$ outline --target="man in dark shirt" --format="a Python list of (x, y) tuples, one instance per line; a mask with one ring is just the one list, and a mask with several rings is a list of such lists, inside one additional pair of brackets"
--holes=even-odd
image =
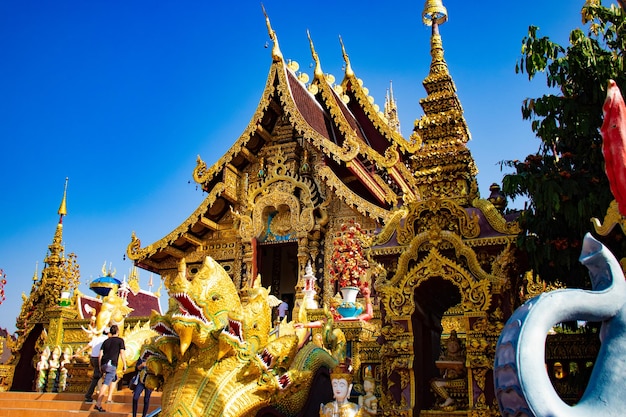
[(112, 325), (110, 328), (110, 337), (103, 342), (100, 353), (100, 362), (101, 371), (104, 376), (104, 380), (96, 402), (95, 409), (101, 412), (105, 411), (101, 406), (103, 400), (108, 393), (110, 385), (114, 380), (116, 375), (118, 360), (121, 358), (123, 365), (123, 371), (125, 372), (127, 368), (125, 354), (125, 347), (124, 340), (118, 336), (119, 330), (117, 325)]

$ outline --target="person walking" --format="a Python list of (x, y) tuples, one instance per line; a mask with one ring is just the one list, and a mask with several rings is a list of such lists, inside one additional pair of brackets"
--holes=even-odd
[(122, 360), (123, 368), (123, 372), (125, 372), (127, 367), (125, 355), (125, 347), (124, 340), (118, 336), (119, 330), (117, 325), (112, 325), (110, 328), (110, 337), (103, 342), (99, 356), (100, 360), (99, 360), (101, 371), (104, 375), (104, 379), (94, 408), (100, 412), (106, 412), (102, 407), (102, 401), (107, 395), (110, 387), (116, 376), (118, 361), (120, 359)]
[(92, 378), (88, 389), (85, 395), (85, 402), (89, 403), (93, 402), (93, 395), (96, 387), (102, 375), (100, 370), (99, 359), (102, 344), (108, 337), (108, 330), (105, 329), (105, 331), (99, 335), (93, 336), (90, 342), (78, 351), (76, 353), (74, 357), (80, 356), (87, 348), (91, 348), (90, 355), (90, 364), (93, 369)]
[(289, 305), (287, 301), (287, 297), (283, 296), (281, 302), (278, 307), (278, 321), (281, 322), (288, 315)]
[(145, 381), (147, 376), (147, 372), (145, 360), (141, 356), (136, 363), (136, 371), (139, 376), (136, 388), (134, 389), (132, 403), (132, 416), (137, 417), (138, 399), (144, 391), (144, 397), (143, 406), (142, 417), (146, 417), (149, 407), (150, 398), (152, 390), (145, 386)]

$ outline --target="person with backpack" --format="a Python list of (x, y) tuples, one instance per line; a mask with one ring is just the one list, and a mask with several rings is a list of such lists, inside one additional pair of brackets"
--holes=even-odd
[(132, 416), (137, 417), (138, 399), (144, 391), (144, 397), (143, 406), (142, 417), (146, 417), (148, 411), (152, 389), (147, 388), (145, 385), (145, 381), (147, 376), (147, 372), (145, 360), (140, 356), (136, 364), (137, 380), (137, 384), (134, 389), (132, 403)]

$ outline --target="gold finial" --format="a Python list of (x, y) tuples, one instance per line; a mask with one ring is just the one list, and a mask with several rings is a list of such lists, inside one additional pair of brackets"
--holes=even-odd
[(149, 289), (148, 287), (148, 289), (151, 293), (153, 285), (153, 275), (151, 272), (148, 284)]
[(388, 125), (394, 130), (399, 133), (401, 133), (400, 122), (398, 116), (397, 108), (397, 104), (393, 94), (392, 81), (390, 81), (390, 86), (386, 93), (386, 96), (384, 108), (384, 114), (387, 120)]
[(70, 178), (66, 177), (63, 196), (61, 204), (58, 210), (58, 214), (59, 214), (61, 218), (60, 222), (62, 221), (62, 217), (66, 215), (67, 215), (67, 208), (66, 199), (67, 187), (69, 179)]
[(433, 26), (442, 24), (447, 21), (447, 9), (443, 5), (442, 0), (426, 0), (423, 11), (422, 15), (423, 19), (423, 23), (428, 26), (434, 25)]
[(129, 274), (128, 282), (128, 286), (134, 295), (138, 293), (140, 289), (139, 276), (136, 266), (133, 266)]
[(354, 73), (351, 67), (350, 61), (345, 49), (343, 41), (341, 36), (339, 36), (339, 39), (341, 46), (343, 58), (346, 64), (345, 75), (348, 76), (354, 76)]
[(323, 75), (323, 73), (319, 59), (319, 58), (315, 50), (313, 42), (308, 29), (307, 30), (307, 36), (309, 40), (312, 56), (315, 62), (315, 65), (314, 74), (316, 78), (322, 79)]
[(273, 43), (272, 53), (272, 57), (275, 62), (279, 62), (283, 60), (283, 57), (279, 47), (277, 37), (274, 30), (272, 29), (270, 21), (263, 4), (261, 4), (263, 12), (264, 13), (269, 36)]

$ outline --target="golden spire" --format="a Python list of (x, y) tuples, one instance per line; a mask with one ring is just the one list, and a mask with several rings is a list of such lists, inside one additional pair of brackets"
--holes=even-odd
[(476, 180), (477, 171), (472, 155), (466, 144), (470, 138), (470, 133), (463, 115), (463, 110), (445, 60), (441, 37), (438, 30), (439, 25), (447, 21), (447, 11), (440, 0), (426, 0), (422, 15), (424, 24), (433, 27), (431, 38), (431, 62), (429, 75), (422, 81), (428, 97), (419, 100), (425, 114), (415, 122), (413, 137), (421, 138), (421, 146), (412, 157), (410, 164), (418, 185), (420, 193), (424, 198), (450, 198), (462, 205), (469, 205), (479, 195)]
[(355, 75), (351, 67), (350, 61), (345, 49), (341, 36), (339, 36), (339, 38), (341, 46), (343, 58), (346, 64), (345, 73), (346, 78), (347, 77), (351, 77)]
[(388, 124), (390, 128), (401, 134), (400, 123), (397, 112), (397, 104), (394, 97), (393, 92), (392, 83), (390, 80), (390, 85), (389, 89), (387, 89), (384, 108), (384, 113)]
[(444, 54), (441, 37), (439, 33), (439, 25), (445, 23), (447, 20), (447, 10), (443, 5), (441, 0), (427, 0), (422, 15), (424, 24), (428, 26), (432, 26), (431, 47), (431, 74), (448, 71), (446, 63), (444, 59)]
[(58, 210), (58, 214), (60, 215), (60, 219), (59, 222), (62, 223), (62, 220), (63, 216), (67, 215), (67, 205), (66, 201), (67, 193), (67, 187), (69, 179), (70, 178), (66, 177), (62, 201)]
[(279, 62), (283, 60), (282, 52), (280, 50), (276, 34), (274, 30), (272, 29), (270, 21), (263, 4), (261, 4), (263, 12), (264, 13), (269, 36), (273, 43), (272, 53), (272, 57), (274, 62)]
[(63, 243), (63, 229), (62, 218), (67, 213), (66, 204), (66, 194), (68, 181), (66, 177), (63, 199), (58, 211), (61, 218), (56, 226), (55, 232), (44, 261), (40, 279), (38, 279), (37, 266), (33, 278), (33, 283), (29, 297), (24, 297), (21, 314), (16, 321), (19, 337), (27, 337), (35, 323), (40, 323), (48, 319), (47, 311), (50, 307), (58, 305), (63, 292), (72, 290), (78, 287), (80, 276), (79, 266), (73, 253), (66, 255)]
[(315, 50), (313, 42), (308, 29), (307, 30), (307, 36), (309, 40), (312, 56), (315, 62), (314, 76), (317, 78), (322, 79), (323, 77), (323, 73), (319, 59), (319, 58)]

